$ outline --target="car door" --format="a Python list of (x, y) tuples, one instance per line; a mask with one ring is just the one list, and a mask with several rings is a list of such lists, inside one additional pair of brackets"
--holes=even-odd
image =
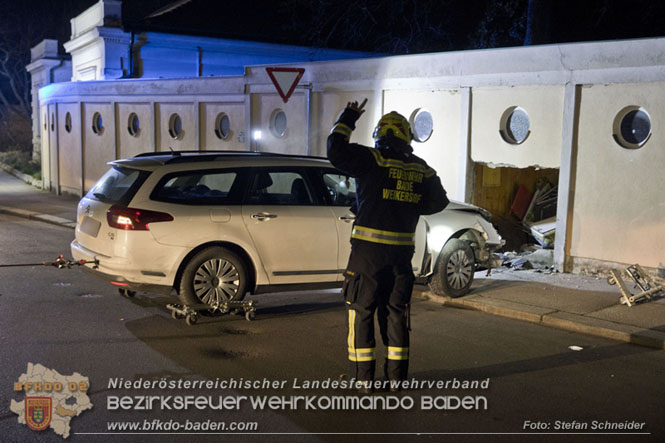
[(252, 168), (250, 182), (242, 207), (243, 220), (254, 243), (271, 284), (311, 283), (316, 282), (336, 282), (338, 271), (338, 239), (334, 221), (330, 215), (330, 211), (314, 190), (306, 174), (298, 168), (273, 168)]
[[(320, 171), (320, 177), (322, 181), (330, 209), (332, 213), (338, 240), (338, 250), (337, 265), (340, 270), (346, 269), (351, 249), (350, 239), (355, 216), (351, 209), (356, 197), (355, 180), (353, 177), (349, 177), (334, 169), (326, 169)], [(340, 282), (343, 278), (343, 273), (337, 274)]]
[[(338, 265), (341, 270), (346, 268), (351, 250), (350, 238), (355, 216), (350, 207), (355, 203), (356, 195), (356, 187), (354, 178), (346, 175), (335, 169), (325, 169), (320, 171), (320, 176), (324, 186), (327, 200), (334, 217), (339, 243)], [(426, 221), (421, 217), (416, 228), (416, 239), (415, 252), (412, 261), (413, 270), (416, 275), (420, 275), (426, 248)], [(343, 279), (343, 275), (339, 274), (338, 280)]]

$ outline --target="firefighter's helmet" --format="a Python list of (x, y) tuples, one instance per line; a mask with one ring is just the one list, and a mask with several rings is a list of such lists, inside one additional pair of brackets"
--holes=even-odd
[(391, 131), (393, 135), (409, 144), (413, 138), (409, 122), (400, 114), (394, 111), (393, 111), (381, 117), (374, 130), (373, 137), (375, 141), (383, 137), (389, 135)]

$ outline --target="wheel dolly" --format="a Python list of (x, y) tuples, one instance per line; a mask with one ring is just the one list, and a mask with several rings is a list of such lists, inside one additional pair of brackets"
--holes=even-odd
[(167, 304), (166, 307), (170, 312), (173, 319), (179, 319), (184, 318), (187, 325), (191, 326), (197, 323), (201, 311), (218, 311), (223, 314), (231, 312), (236, 313), (243, 312), (247, 321), (253, 320), (255, 316), (257, 302), (253, 301), (240, 301), (226, 300), (224, 301), (219, 301), (209, 304), (203, 303), (190, 305), (182, 304)]
[(610, 270), (610, 277), (608, 277), (608, 282), (611, 286), (617, 284), (622, 294), (619, 300), (620, 303), (632, 307), (632, 305), (644, 299), (651, 300), (652, 296), (661, 291), (665, 292), (665, 286), (654, 283), (647, 273), (643, 270), (639, 264), (634, 264), (626, 268), (628, 275), (634, 282), (636, 287), (640, 288), (642, 292), (636, 294), (632, 294), (621, 277), (620, 271), (614, 269)]

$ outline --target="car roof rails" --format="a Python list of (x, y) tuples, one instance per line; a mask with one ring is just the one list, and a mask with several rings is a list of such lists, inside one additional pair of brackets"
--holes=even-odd
[(180, 156), (183, 154), (199, 154), (203, 155), (210, 154), (228, 154), (232, 155), (245, 154), (272, 154), (270, 153), (257, 152), (249, 151), (242, 151), (220, 150), (207, 150), (203, 151), (199, 150), (184, 150), (176, 151), (173, 150), (169, 151), (160, 151), (146, 152), (135, 155), (133, 158), (145, 157), (168, 156), (174, 156), (172, 157)]
[[(209, 160), (215, 158), (221, 158), (227, 156), (249, 156), (272, 157), (297, 158), (306, 158), (327, 160), (327, 157), (310, 156), (299, 154), (287, 154), (271, 152), (251, 151), (223, 150), (189, 150), (175, 151), (146, 152), (136, 155), (132, 158), (155, 157), (172, 157), (164, 160), (168, 163)], [(181, 154), (196, 154), (184, 156)]]

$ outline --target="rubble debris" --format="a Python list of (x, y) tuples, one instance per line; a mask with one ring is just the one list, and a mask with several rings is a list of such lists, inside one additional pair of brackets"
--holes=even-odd
[(552, 249), (538, 249), (523, 257), (539, 268), (551, 268), (554, 264), (554, 255)]
[(545, 179), (541, 179), (536, 185), (536, 189), (525, 214), (523, 220), (526, 223), (531, 223), (547, 219), (555, 216), (558, 194), (558, 189)]
[(556, 220), (555, 216), (550, 218), (546, 219), (529, 225), (531, 234), (534, 238), (542, 247), (550, 249), (554, 247), (554, 243), (556, 227)]
[(544, 248), (553, 248), (556, 228), (556, 209), (558, 193), (556, 186), (552, 185), (549, 181), (542, 179), (537, 183), (537, 187), (522, 220), (524, 227), (529, 230), (532, 237)]
[(529, 244), (529, 236), (522, 223), (513, 218), (503, 217), (497, 217), (493, 222), (500, 234), (502, 238), (506, 242), (501, 249), (503, 251), (510, 251), (519, 250), (523, 244)]
[(611, 285), (617, 285), (622, 295), (619, 300), (619, 304), (624, 304), (630, 307), (634, 304), (641, 301), (650, 301), (655, 297), (661, 296), (665, 295), (665, 286), (656, 284), (642, 268), (639, 264), (634, 264), (626, 268), (626, 272), (635, 284), (635, 287), (639, 288), (642, 292), (636, 294), (632, 294), (621, 277), (621, 272), (613, 268), (610, 272), (610, 276), (607, 281)]
[(546, 271), (553, 272), (554, 268), (553, 259), (553, 250), (543, 249), (533, 245), (526, 245), (522, 248), (526, 250), (520, 253), (512, 251), (497, 254), (502, 261), (502, 266), (518, 270), (525, 270), (534, 269), (541, 272)]
[(516, 270), (531, 269), (533, 269), (533, 266), (530, 261), (523, 257), (517, 257), (507, 262), (508, 266)]
[(510, 209), (510, 213), (515, 215), (519, 220), (523, 220), (528, 210), (530, 204), (532, 200), (532, 194), (525, 186), (521, 185), (518, 188), (518, 189), (512, 205)]

